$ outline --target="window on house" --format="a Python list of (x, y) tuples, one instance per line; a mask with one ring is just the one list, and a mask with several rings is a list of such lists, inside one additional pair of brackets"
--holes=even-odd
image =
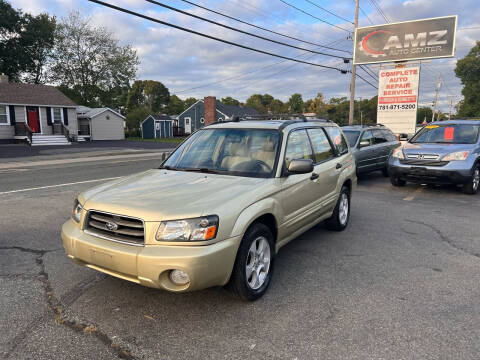
[(204, 124), (204, 118), (202, 118), (204, 117), (200, 118), (200, 123)]
[(223, 122), (223, 118), (218, 118), (219, 123), (220, 122)]
[(0, 105), (0, 124), (7, 124), (9, 123), (8, 118), (8, 113), (7, 106), (1, 105)]
[(53, 122), (56, 123), (62, 123), (62, 117), (61, 108), (52, 108), (52, 112)]

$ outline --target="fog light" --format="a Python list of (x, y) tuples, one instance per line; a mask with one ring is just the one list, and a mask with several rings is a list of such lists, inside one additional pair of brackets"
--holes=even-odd
[(174, 284), (179, 285), (185, 285), (189, 283), (190, 281), (188, 274), (181, 270), (177, 269), (170, 271), (170, 279)]

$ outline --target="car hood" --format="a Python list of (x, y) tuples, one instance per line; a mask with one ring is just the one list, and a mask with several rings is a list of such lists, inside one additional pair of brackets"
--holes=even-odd
[(154, 169), (148, 171), (103, 184), (86, 191), (79, 196), (79, 200), (87, 210), (96, 210), (141, 218), (145, 221), (156, 221), (196, 217), (204, 215), (218, 214), (226, 209), (234, 207), (240, 211), (242, 209), (265, 195), (265, 191), (275, 179), (256, 178), (189, 172)]
[(475, 144), (454, 144), (422, 143), (407, 143), (403, 146), (403, 150), (405, 154), (428, 154), (445, 155), (453, 152), (462, 151), (467, 151), (471, 150), (475, 148)]

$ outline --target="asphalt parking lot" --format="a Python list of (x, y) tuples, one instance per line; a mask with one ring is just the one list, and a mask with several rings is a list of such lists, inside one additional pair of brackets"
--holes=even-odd
[(220, 287), (184, 294), (174, 294), (147, 288), (98, 273), (71, 263), (64, 254), (60, 239), (60, 227), (69, 216), (75, 194), (107, 178), (121, 176), (155, 167), (160, 160), (151, 157), (6, 169), (0, 172), (0, 357), (10, 359), (287, 359), (476, 359), (480, 351), (480, 235), (480, 196), (465, 195), (455, 187), (429, 187), (410, 184), (403, 188), (394, 188), (379, 172), (361, 177), (352, 201), (352, 218), (347, 230), (340, 233), (329, 232), (321, 224), (279, 250), (272, 286), (263, 298), (253, 303), (243, 303)]

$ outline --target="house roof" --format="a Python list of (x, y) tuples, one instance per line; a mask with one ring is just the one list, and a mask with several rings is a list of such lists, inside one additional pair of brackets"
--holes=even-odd
[(221, 112), (230, 117), (237, 115), (239, 116), (244, 115), (258, 115), (258, 111), (250, 107), (243, 107), (223, 104), (220, 100), (216, 100), (216, 108)]
[(173, 120), (169, 115), (163, 114), (152, 114), (151, 116), (156, 120)]
[(77, 114), (79, 118), (90, 118), (90, 119), (101, 114), (102, 113), (106, 111), (110, 111), (114, 113), (124, 119), (125, 119), (125, 117), (119, 113), (107, 107), (97, 108), (91, 108), (84, 106), (78, 106), (77, 109)]
[(74, 107), (77, 105), (59, 90), (52, 86), (36, 84), (10, 83), (0, 83), (0, 103), (8, 104), (29, 105), (52, 106)]

